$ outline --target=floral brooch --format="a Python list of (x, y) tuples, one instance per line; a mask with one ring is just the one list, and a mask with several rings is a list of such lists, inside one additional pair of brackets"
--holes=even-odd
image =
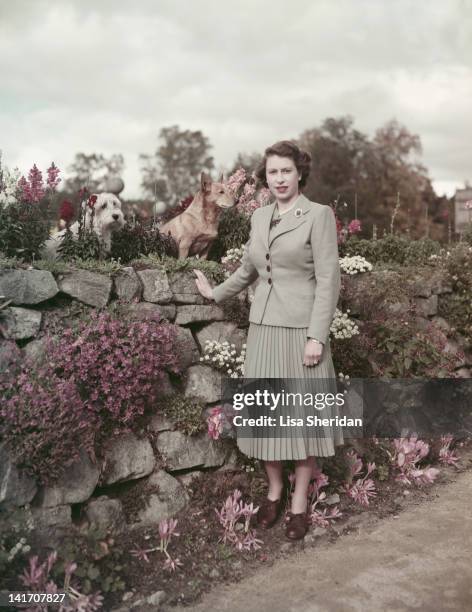
[(302, 216), (302, 212), (303, 212), (301, 208), (297, 208), (294, 213), (294, 214), (296, 218), (300, 218)]

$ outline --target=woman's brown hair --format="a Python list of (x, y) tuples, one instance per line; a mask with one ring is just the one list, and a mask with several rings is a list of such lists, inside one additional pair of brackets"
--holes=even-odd
[(301, 175), (301, 179), (299, 184), (301, 189), (305, 186), (310, 173), (311, 163), (311, 158), (310, 154), (300, 149), (294, 142), (285, 140), (276, 143), (266, 149), (263, 157), (255, 172), (257, 178), (265, 188), (269, 187), (266, 180), (266, 165), (268, 157), (275, 155), (292, 159), (298, 171)]

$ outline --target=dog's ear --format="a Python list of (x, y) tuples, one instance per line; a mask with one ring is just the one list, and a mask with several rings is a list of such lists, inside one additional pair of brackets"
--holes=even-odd
[(212, 180), (210, 176), (204, 172), (202, 172), (201, 175), (201, 191), (207, 193), (211, 191)]

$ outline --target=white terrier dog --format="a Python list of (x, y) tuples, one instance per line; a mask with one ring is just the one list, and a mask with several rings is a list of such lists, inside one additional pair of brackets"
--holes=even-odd
[[(117, 196), (111, 193), (103, 193), (101, 194), (93, 194), (85, 201), (81, 205), (83, 211), (85, 208), (85, 227), (92, 230), (103, 240), (106, 252), (110, 252), (111, 248), (111, 232), (121, 229), (125, 223), (121, 202)], [(67, 229), (63, 229), (52, 233), (51, 237), (45, 242), (44, 249), (44, 254), (49, 257), (53, 256), (57, 257), (57, 250), (61, 243)], [(73, 236), (77, 238), (79, 227), (79, 221), (75, 221), (70, 227)], [(92, 216), (92, 207), (94, 213)]]

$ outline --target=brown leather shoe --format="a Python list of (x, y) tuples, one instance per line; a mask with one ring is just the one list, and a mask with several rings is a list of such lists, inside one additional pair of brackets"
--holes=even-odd
[(260, 505), (256, 515), (258, 527), (259, 526), (264, 529), (268, 529), (273, 526), (279, 517), (282, 509), (283, 501), (283, 495), (277, 500), (273, 501), (267, 498), (266, 497)]
[(296, 540), (304, 538), (308, 530), (309, 525), (308, 514), (307, 512), (297, 513), (293, 514), (290, 510), (287, 514), (287, 518), (285, 534), (288, 539), (292, 540)]

